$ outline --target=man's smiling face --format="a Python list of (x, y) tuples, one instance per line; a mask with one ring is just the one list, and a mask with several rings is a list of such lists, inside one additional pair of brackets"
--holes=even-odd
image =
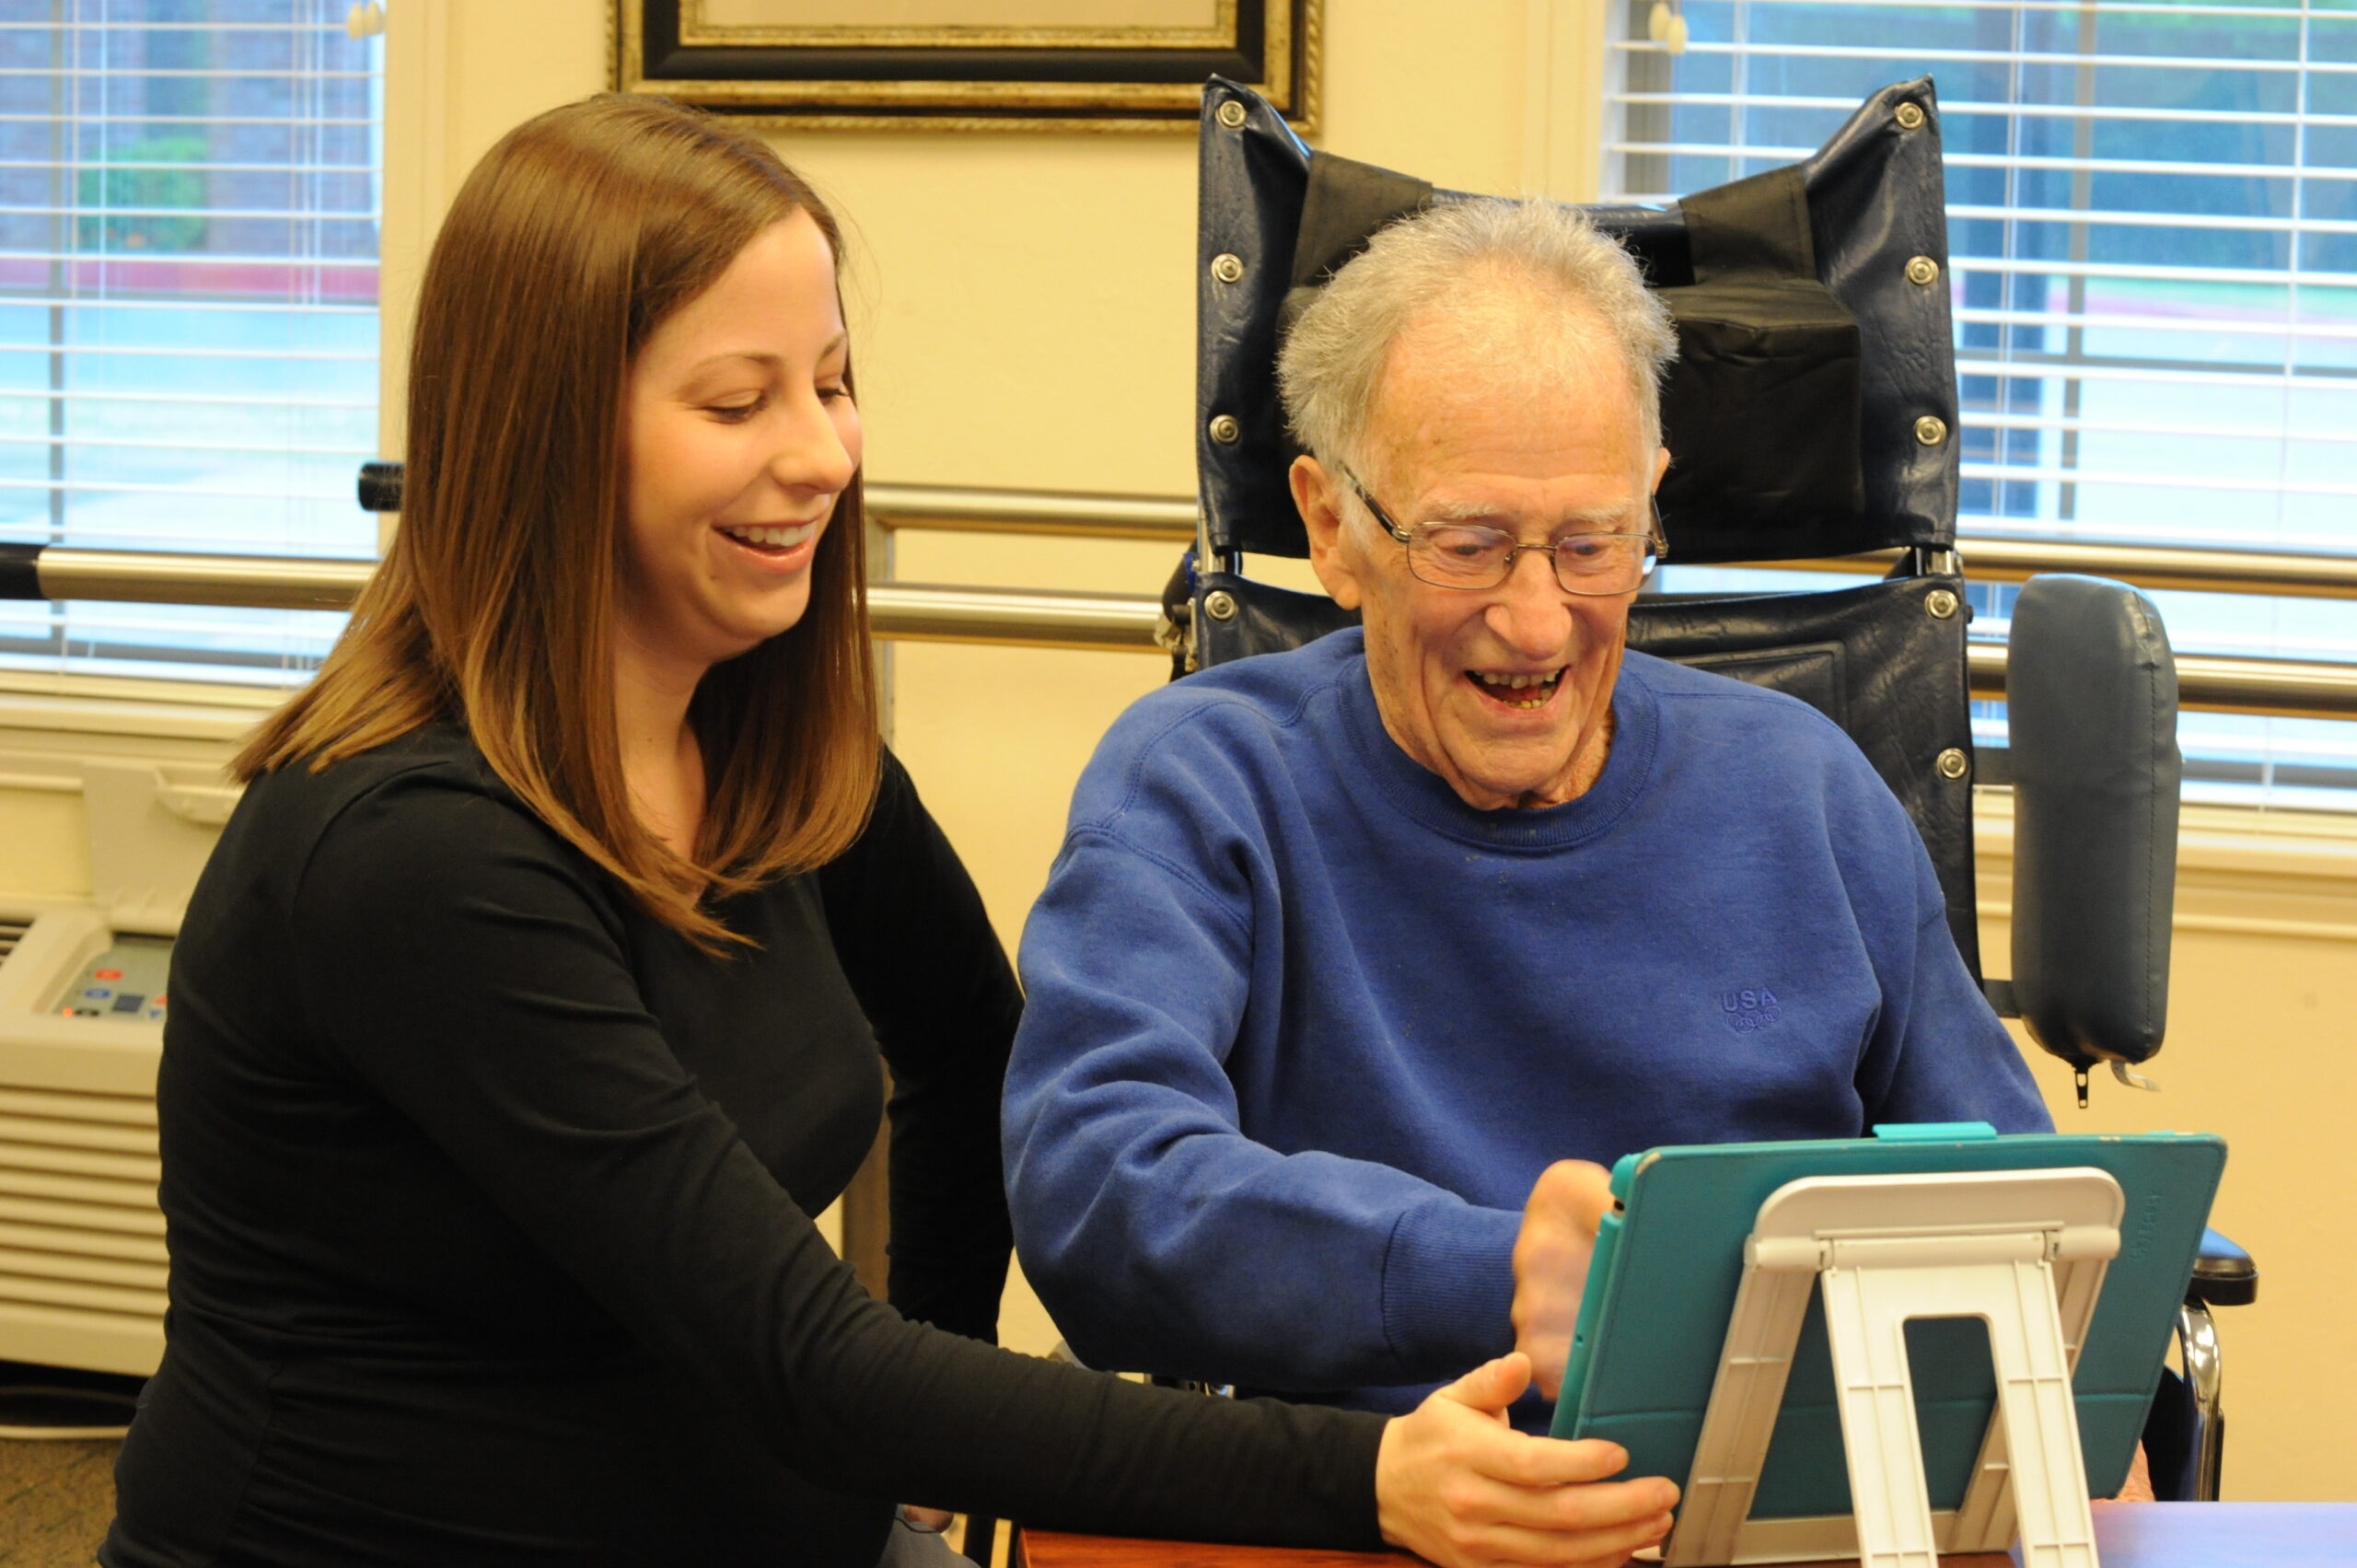
[[(1563, 590), (1543, 549), (1516, 557), (1507, 583), (1483, 592), (1433, 586), (1411, 576), (1402, 550), (1315, 458), (1295, 463), (1294, 491), (1309, 529), (1313, 567), (1339, 603), (1363, 610), (1370, 678), (1387, 731), (1404, 751), (1478, 808), (1554, 806), (1585, 792), (1600, 773), (1609, 739), (1609, 712), (1633, 594), (1583, 597)], [(1542, 546), (1565, 532), (1608, 527), (1636, 533), (1651, 528), (1650, 496), (1667, 455), (1645, 450), (1634, 392), (1605, 339), (1554, 321), (1515, 320), (1538, 304), (1500, 299), (1476, 319), (1434, 314), (1411, 322), (1392, 343), (1367, 433), (1362, 485), (1402, 528), (1442, 519), (1479, 521)]]

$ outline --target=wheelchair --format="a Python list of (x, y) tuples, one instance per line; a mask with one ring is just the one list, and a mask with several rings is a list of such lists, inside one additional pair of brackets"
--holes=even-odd
[[(1657, 500), (1673, 562), (1762, 563), (1898, 551), (1887, 576), (1863, 587), (1795, 594), (1641, 594), (1629, 615), (1630, 646), (1786, 692), (1819, 709), (1850, 734), (1908, 811), (1931, 854), (1957, 947), (1996, 1008), (2075, 1070), (2081, 1104), (2099, 1063), (2130, 1084), (2164, 1040), (2179, 779), (2175, 665), (2152, 603), (2122, 584), (2073, 575), (2032, 578), (2013, 610), (2006, 678), (2015, 807), (2015, 878), (2010, 979), (1985, 979), (1976, 923), (1967, 584), (1956, 540), (1959, 447), (1939, 116), (1933, 81), (1923, 77), (1876, 92), (1807, 160), (1685, 197), (1670, 208), (1593, 205), (1589, 217), (1632, 253), (1677, 321), (1680, 353), (1663, 390), (1665, 442), (1674, 456)], [(1287, 485), (1295, 445), (1279, 402), (1274, 364), (1284, 324), (1387, 222), (1468, 194), (1311, 149), (1250, 89), (1213, 77), (1201, 114), (1197, 444), (1202, 498), (1198, 536), (1163, 596), (1175, 675), (1302, 644), (1356, 621), (1330, 600), (1256, 582), (1244, 570), (1248, 555), (1306, 556), (1308, 543)], [(2212, 1230), (2189, 1285), (2177, 1326), (2185, 1378), (2165, 1372), (2145, 1432), (2156, 1493), (2166, 1499), (2216, 1498), (2223, 1449), (2220, 1354), (2210, 1308), (2255, 1299), (2258, 1272), (2247, 1255)]]

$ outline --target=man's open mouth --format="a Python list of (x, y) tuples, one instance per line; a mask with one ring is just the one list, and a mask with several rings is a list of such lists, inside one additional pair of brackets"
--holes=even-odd
[(1527, 710), (1545, 706), (1558, 690), (1563, 670), (1560, 667), (1550, 672), (1528, 673), (1469, 670), (1465, 675), (1485, 699), (1508, 708)]

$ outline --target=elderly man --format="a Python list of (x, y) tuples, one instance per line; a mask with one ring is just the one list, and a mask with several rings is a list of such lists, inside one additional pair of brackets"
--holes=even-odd
[(1066, 842), (1020, 947), (1028, 1005), (1006, 1086), (1004, 1153), (1024, 1268), (1083, 1360), (1401, 1411), (1433, 1381), (1515, 1347), (1528, 1351), (1546, 1393), (1560, 1376), (1602, 1191), (1600, 1162), (1660, 1144), (1861, 1135), (1873, 1122), (1985, 1120), (2008, 1132), (2049, 1127), (2028, 1072), (1956, 952), (1931, 864), (1904, 811), (1842, 732), (1802, 703), (1625, 650), (1626, 613), (1659, 548), (1650, 497), (1663, 471), (1656, 382), (1675, 339), (1624, 252), (1573, 214), (1544, 203), (1457, 203), (1386, 228), (1299, 317), (1279, 365), (1287, 411), (1306, 449), (1290, 476), (1319, 580), (1364, 628), (1196, 675), (1141, 701), (1112, 727), (1078, 785)]

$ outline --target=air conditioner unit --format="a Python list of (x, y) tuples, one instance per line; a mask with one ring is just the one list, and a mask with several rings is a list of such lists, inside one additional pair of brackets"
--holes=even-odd
[(141, 1376), (154, 1372), (162, 1353), (167, 1271), (164, 1223), (157, 1205), (156, 1078), (168, 1000), (169, 950), (196, 877), (238, 795), (212, 769), (196, 764), (47, 759), (56, 788), (78, 787), (84, 798), (94, 898), (86, 901), (0, 899), (0, 1359)]

